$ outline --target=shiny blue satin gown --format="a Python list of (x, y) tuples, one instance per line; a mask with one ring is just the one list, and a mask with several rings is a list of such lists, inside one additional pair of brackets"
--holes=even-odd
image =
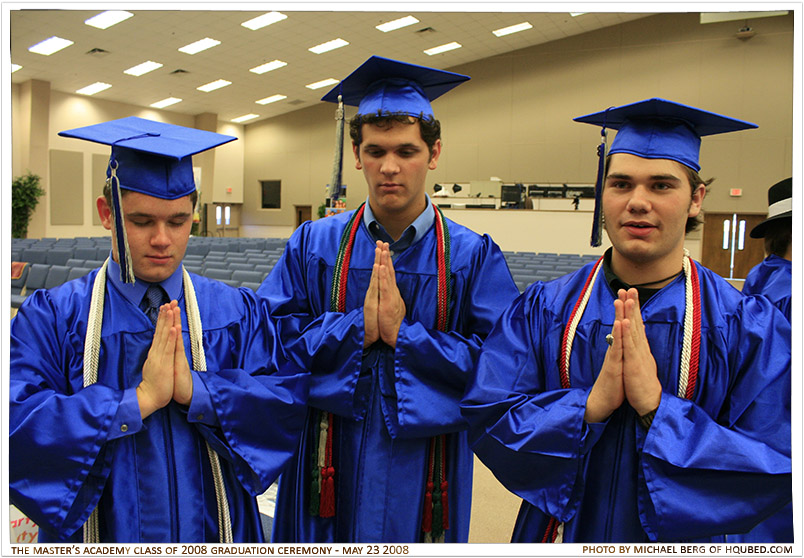
[(702, 339), (697, 387), (691, 401), (677, 396), (679, 362), (682, 343), (685, 287), (683, 275), (653, 295), (642, 307), (642, 315), (664, 393), (649, 431), (642, 426), (627, 401), (603, 423), (587, 424), (583, 419), (587, 396), (600, 370), (608, 347), (604, 337), (612, 330), (615, 295), (601, 273), (592, 290), (589, 303), (578, 326), (570, 361), (571, 388), (561, 389), (558, 364), (564, 328), (594, 263), (552, 282), (533, 284), (507, 309), (484, 344), (474, 379), (461, 406), (468, 421), (473, 450), (508, 489), (524, 499), (512, 536), (513, 542), (541, 542), (551, 517), (564, 523), (563, 542), (616, 542), (722, 540), (725, 533), (745, 532), (791, 500), (790, 375), (790, 326), (781, 314), (765, 299), (746, 297), (713, 273), (699, 265)]
[[(257, 293), (268, 301), (284, 344), (311, 374), (310, 413), (301, 444), (292, 464), (280, 478), (273, 535), (273, 542), (420, 542), (430, 437), (447, 433), (446, 463), (449, 486), (449, 528), (445, 534), (445, 542), (464, 542), (468, 539), (473, 457), (466, 439), (466, 425), (458, 406), (482, 343), (504, 307), (519, 294), (501, 252), (493, 241), (449, 220), (452, 281), (451, 318), (447, 332), (436, 330), (436, 296), (437, 290), (436, 235), (432, 226), (423, 237), (395, 257), (396, 282), (407, 307), (395, 350), (380, 341), (363, 351), (363, 304), (373, 266), (375, 243), (363, 222), (357, 231), (348, 275), (345, 313), (329, 312), (331, 285), (341, 235), (352, 212), (303, 224), (290, 238), (283, 255)], [(323, 518), (308, 513), (310, 490), (310, 449), (318, 408), (335, 413), (335, 517)]]
[[(172, 402), (141, 421), (135, 393), (155, 328), (143, 312), (122, 295), (112, 278), (109, 262), (97, 383), (83, 389), (84, 342), (92, 285), (98, 270), (56, 288), (33, 292), (11, 321), (9, 470), (11, 502), (40, 526), (39, 542), (82, 541), (82, 526), (94, 508), (99, 506), (101, 542), (218, 542), (218, 529), (215, 490), (204, 440), (208, 440), (219, 454), (236, 542), (262, 542), (264, 538), (255, 497), (271, 485), (296, 447), (305, 415), (309, 375), (286, 359), (262, 304), (247, 289), (238, 289), (191, 274), (200, 309), (207, 372), (193, 372), (194, 392), (190, 408)], [(183, 289), (181, 299), (184, 343), (192, 369)]]

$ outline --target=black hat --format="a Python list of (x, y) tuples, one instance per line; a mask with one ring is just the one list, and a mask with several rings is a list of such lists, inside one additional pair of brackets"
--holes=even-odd
[(750, 237), (755, 238), (764, 238), (769, 223), (781, 219), (792, 219), (792, 178), (785, 178), (768, 189), (768, 217), (763, 221), (755, 226), (750, 233)]

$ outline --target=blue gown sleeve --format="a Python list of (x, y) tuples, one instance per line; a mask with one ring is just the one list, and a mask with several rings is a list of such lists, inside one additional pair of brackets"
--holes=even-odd
[(545, 379), (546, 371), (558, 369), (555, 363), (544, 363), (540, 357), (542, 350), (541, 341), (549, 334), (540, 330), (534, 303), (541, 299), (542, 285), (537, 283), (531, 286), (504, 312), (485, 342), (477, 363), (474, 377), (461, 404), (462, 411), (469, 424), (469, 435), (473, 450), (506, 488), (560, 521), (568, 521), (577, 511), (583, 491), (583, 477), (586, 464), (585, 457), (605, 427), (605, 423), (589, 425), (583, 419), (589, 388), (548, 389)]
[(304, 424), (309, 383), (309, 375), (288, 358), (278, 340), (274, 324), (263, 304), (247, 289), (239, 289), (245, 307), (235, 333), (227, 333), (228, 339), (221, 340), (219, 348), (233, 354), (237, 368), (212, 370), (201, 372), (193, 371), (193, 399), (186, 415), (220, 456), (230, 462), (240, 482), (250, 494), (255, 496), (263, 492), (275, 481), (285, 464), (295, 451)]
[(328, 307), (322, 307), (328, 300), (328, 293), (320, 293), (316, 284), (317, 277), (310, 278), (304, 251), (308, 236), (310, 221), (301, 226), (290, 238), (281, 257), (256, 293), (267, 302), (270, 313), (276, 321), (276, 330), (283, 344), (302, 369), (310, 371), (309, 405), (346, 417), (359, 418), (365, 410), (355, 395), (361, 370), (364, 328), (362, 307), (346, 313), (330, 312)]
[[(449, 331), (443, 332), (419, 322), (404, 319), (400, 328), (396, 348), (392, 354), (393, 364), (384, 368), (385, 372), (380, 378), (383, 397), (382, 406), (386, 424), (392, 438), (418, 438), (462, 430), (466, 427), (459, 405), (483, 342), (505, 307), (517, 297), (518, 291), (501, 251), (488, 235), (484, 235), (465, 272), (460, 270), (454, 273), (454, 292), (452, 306), (452, 323)], [(409, 306), (414, 301), (405, 301)]]
[[(739, 311), (729, 321), (722, 346), (730, 348), (729, 354), (723, 356), (723, 374), (730, 369), (732, 381), (719, 409), (704, 409), (706, 397), (699, 404), (665, 393), (648, 433), (638, 430), (638, 435), (644, 436), (642, 454), (643, 495), (639, 499), (644, 530), (656, 540), (670, 540), (683, 533), (685, 539), (721, 532), (745, 532), (760, 520), (781, 508), (791, 499), (790, 360), (790, 328), (785, 318), (767, 301), (759, 297), (745, 297), (740, 303)], [(717, 377), (718, 371), (700, 370), (706, 379)]]
[[(722, 353), (701, 361), (701, 392), (693, 402), (665, 393), (649, 431), (633, 423), (639, 456), (637, 496), (641, 525), (651, 540), (691, 539), (726, 532), (743, 532), (790, 500), (790, 417), (786, 402), (790, 396), (790, 330), (783, 317), (766, 301), (746, 297), (724, 331), (714, 328), (706, 346)], [(560, 331), (546, 331), (540, 327), (539, 307), (540, 285), (532, 286), (505, 313), (484, 344), (474, 378), (461, 407), (470, 424), (470, 440), (477, 455), (509, 490), (561, 522), (572, 520), (582, 503), (588, 456), (606, 424), (587, 424), (582, 420), (589, 388), (560, 389), (546, 382), (544, 373), (557, 370), (557, 363), (540, 361), (542, 354), (558, 354), (556, 347), (543, 347), (562, 337)], [(706, 362), (719, 364), (718, 370), (708, 370)]]
[[(83, 339), (74, 339), (75, 334), (64, 326), (68, 320), (60, 314), (48, 291), (39, 290), (27, 299), (11, 322), (10, 335), (9, 444), (9, 488), (11, 501), (36, 523), (60, 534), (71, 534), (83, 524), (99, 500), (111, 466), (111, 448), (121, 436), (130, 436), (142, 428), (138, 405), (130, 403), (132, 394), (97, 383), (82, 390), (81, 364), (83, 360)], [(80, 371), (77, 379), (69, 373), (75, 370)]]

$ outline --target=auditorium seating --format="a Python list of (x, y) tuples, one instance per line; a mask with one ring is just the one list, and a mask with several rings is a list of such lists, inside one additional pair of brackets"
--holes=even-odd
[[(38, 288), (48, 288), (82, 276), (101, 266), (110, 253), (111, 242), (109, 237), (83, 237), (75, 238), (12, 239), (12, 261), (28, 262), (23, 277), (12, 280), (12, 307), (18, 307), (24, 297)], [(256, 290), (282, 255), (288, 239), (280, 238), (246, 238), (190, 237), (183, 264), (189, 272), (219, 280), (236, 287), (241, 286)], [(576, 270), (589, 262), (597, 260), (599, 256), (591, 255), (502, 251), (514, 280), (521, 293), (529, 285), (537, 281), (549, 281)]]

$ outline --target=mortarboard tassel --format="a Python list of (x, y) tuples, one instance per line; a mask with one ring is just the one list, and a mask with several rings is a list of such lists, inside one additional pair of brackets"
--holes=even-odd
[(597, 148), (598, 159), (598, 169), (595, 187), (595, 202), (592, 231), (590, 243), (592, 247), (599, 247), (602, 243), (602, 196), (606, 154), (606, 140), (607, 132), (605, 126), (601, 130), (601, 141)]
[(336, 124), (336, 143), (332, 174), (329, 186), (328, 197), (333, 200), (337, 199), (341, 192), (341, 187), (343, 163), (344, 125), (344, 107), (342, 95), (338, 94), (338, 105), (335, 116)]
[(320, 497), (321, 485), (320, 468), (318, 462), (319, 457), (318, 446), (318, 441), (320, 437), (320, 428), (319, 421), (316, 421), (313, 426), (314, 434), (312, 438), (314, 441), (312, 450), (310, 454), (311, 485), (310, 492), (309, 513), (314, 516), (318, 516), (320, 508)]
[(115, 229), (121, 280), (126, 283), (135, 283), (135, 278), (133, 272), (133, 265), (128, 245), (126, 232), (121, 204), (121, 194), (119, 180), (116, 174), (118, 164), (116, 160), (111, 160), (110, 165), (111, 171), (109, 181), (110, 181), (112, 198), (112, 218)]
[(320, 509), (320, 516), (324, 518), (334, 517), (335, 513), (335, 501), (334, 478), (335, 470), (333, 466), (332, 453), (332, 447), (334, 424), (332, 413), (326, 413), (327, 417), (328, 429), (325, 446), (325, 460), (324, 465), (321, 470), (321, 486)]

